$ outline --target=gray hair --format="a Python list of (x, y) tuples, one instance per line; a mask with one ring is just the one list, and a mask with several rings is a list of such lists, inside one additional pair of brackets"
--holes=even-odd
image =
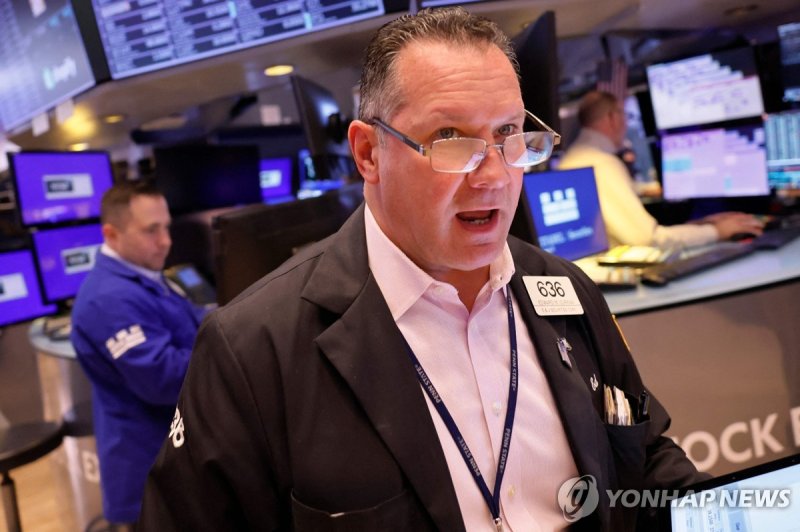
[(388, 121), (404, 103), (396, 68), (397, 58), (404, 47), (413, 42), (428, 41), (479, 48), (495, 45), (507, 56), (518, 75), (519, 71), (517, 60), (508, 36), (493, 22), (483, 17), (471, 14), (461, 7), (435, 9), (422, 9), (416, 15), (406, 14), (386, 24), (379, 29), (366, 49), (360, 84), (360, 95), (359, 118), (365, 121), (378, 117)]

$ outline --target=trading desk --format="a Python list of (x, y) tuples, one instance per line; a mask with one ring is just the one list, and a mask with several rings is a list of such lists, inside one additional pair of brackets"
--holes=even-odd
[(669, 432), (702, 470), (722, 474), (800, 451), (800, 238), (776, 251), (762, 251), (660, 287), (639, 286), (635, 291), (606, 293), (606, 300), (620, 322), (645, 383), (670, 412), (673, 422)]

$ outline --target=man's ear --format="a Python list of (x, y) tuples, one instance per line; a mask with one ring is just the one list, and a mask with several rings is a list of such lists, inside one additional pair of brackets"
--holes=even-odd
[(348, 141), (356, 164), (359, 172), (367, 183), (371, 184), (375, 184), (379, 182), (378, 137), (375, 128), (360, 120), (354, 120), (350, 125), (348, 129)]
[(113, 248), (118, 236), (118, 229), (110, 223), (104, 223), (101, 228), (102, 234), (105, 242), (110, 244)]

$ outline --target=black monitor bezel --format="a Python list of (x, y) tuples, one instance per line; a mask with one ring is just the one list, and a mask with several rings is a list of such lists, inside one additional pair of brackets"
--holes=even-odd
[[(259, 168), (261, 153), (258, 145), (241, 143), (210, 144), (206, 143), (189, 143), (153, 147), (153, 157), (155, 164), (155, 186), (164, 196), (169, 206), (170, 213), (175, 216), (219, 208), (261, 203), (262, 199), (259, 177)], [(240, 170), (246, 165), (252, 165), (251, 189), (246, 194), (239, 190), (236, 202), (222, 201), (212, 193), (211, 185), (218, 178), (212, 178), (208, 172), (203, 175), (203, 179), (194, 179), (180, 161), (197, 157), (208, 157), (203, 161), (210, 166), (213, 162), (212, 170), (224, 167), (226, 171)], [(237, 159), (241, 166), (231, 168), (224, 164), (225, 157)], [(241, 184), (249, 179), (245, 176), (236, 175)], [(165, 166), (172, 171), (165, 172)]]
[[(302, 247), (324, 239), (337, 231), (351, 213), (360, 205), (363, 198), (363, 184), (354, 183), (315, 197), (283, 203), (253, 205), (224, 213), (212, 219), (212, 254), (218, 301), (220, 305), (226, 304), (257, 280), (276, 268), (292, 256), (293, 248)], [(259, 261), (257, 272), (231, 255), (234, 249), (246, 249), (259, 249), (257, 256), (251, 251), (247, 252), (248, 260)], [(263, 243), (259, 244), (240, 242), (248, 239)], [(279, 249), (273, 255), (268, 246), (274, 246)], [(237, 245), (234, 239), (241, 239)], [(240, 230), (247, 234), (241, 235)]]

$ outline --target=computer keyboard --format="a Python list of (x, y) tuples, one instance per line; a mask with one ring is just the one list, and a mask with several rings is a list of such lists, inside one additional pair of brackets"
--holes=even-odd
[(753, 253), (756, 249), (752, 243), (726, 243), (705, 252), (669, 263), (648, 268), (642, 273), (641, 280), (643, 284), (654, 286), (663, 286), (673, 280), (693, 274), (709, 268)]
[(784, 227), (768, 230), (753, 240), (752, 244), (755, 248), (760, 250), (769, 249), (771, 250), (778, 249), (799, 237), (800, 237), (800, 225)]

